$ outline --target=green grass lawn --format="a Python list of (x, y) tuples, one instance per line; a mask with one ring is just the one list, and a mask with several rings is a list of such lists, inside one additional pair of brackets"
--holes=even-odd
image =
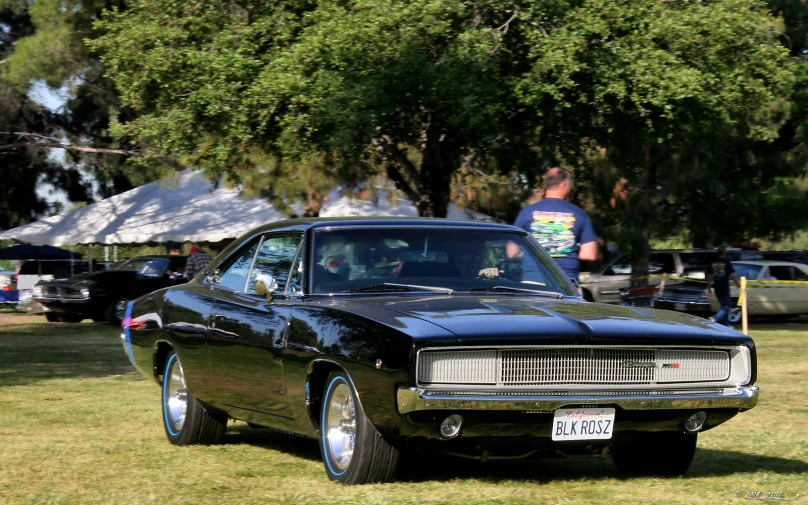
[[(223, 446), (175, 447), (167, 443), (160, 420), (160, 388), (135, 372), (126, 359), (115, 327), (95, 324), (48, 324), (44, 318), (0, 315), (0, 504), (133, 504), (420, 503), (482, 504), (487, 503), (561, 504), (578, 503), (751, 503), (742, 496), (751, 491), (783, 491), (787, 497), (802, 494), (797, 503), (808, 500), (808, 323), (754, 325), (751, 332), (759, 347), (759, 382), (763, 392), (758, 407), (701, 436), (694, 463), (687, 475), (678, 479), (628, 478), (617, 475), (611, 461), (546, 459), (480, 463), (433, 455), (408, 463), (399, 481), (393, 484), (345, 487), (326, 480), (316, 442), (267, 430), (254, 430), (239, 422), (229, 425)], [(665, 457), (650, 448), (649, 457)]]

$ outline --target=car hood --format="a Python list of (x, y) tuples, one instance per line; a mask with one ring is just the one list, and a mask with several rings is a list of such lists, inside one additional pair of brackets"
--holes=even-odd
[(344, 309), (384, 323), (392, 317), (413, 318), (440, 327), (454, 335), (458, 343), (477, 345), (507, 345), (546, 344), (585, 345), (589, 344), (608, 345), (642, 345), (646, 343), (680, 345), (690, 343), (724, 345), (751, 345), (751, 339), (740, 333), (715, 323), (691, 315), (670, 311), (584, 302), (579, 300), (550, 300), (538, 297), (441, 295), (422, 297), (379, 297), (358, 299), (344, 302)]
[(42, 285), (51, 284), (67, 285), (85, 281), (102, 282), (131, 280), (137, 278), (137, 272), (133, 271), (119, 271), (112, 270), (108, 271), (103, 271), (88, 273), (84, 273), (73, 276), (68, 279), (64, 279), (51, 281), (40, 281), (38, 284)]

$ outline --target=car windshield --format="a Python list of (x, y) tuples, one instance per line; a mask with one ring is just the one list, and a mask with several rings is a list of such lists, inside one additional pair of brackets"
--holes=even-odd
[(159, 258), (154, 258), (149, 261), (138, 271), (139, 275), (151, 277), (158, 277), (162, 276), (167, 267), (169, 263), (169, 259)]
[(130, 271), (139, 272), (150, 262), (151, 258), (134, 258), (125, 261), (116, 267), (115, 270), (120, 271)]
[(763, 267), (759, 265), (744, 263), (733, 263), (733, 267), (738, 278), (745, 277), (748, 279), (757, 279)]
[(522, 293), (531, 290), (539, 294), (543, 292), (577, 297), (578, 292), (551, 259), (535, 241), (517, 232), (502, 231), (438, 228), (374, 228), (356, 229), (326, 229), (314, 231), (313, 264), (311, 270), (311, 293), (318, 294), (370, 292), (435, 291), (429, 288), (443, 288), (445, 292), (467, 292)]

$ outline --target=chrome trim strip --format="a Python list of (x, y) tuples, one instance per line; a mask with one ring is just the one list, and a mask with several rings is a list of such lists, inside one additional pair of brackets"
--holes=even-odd
[(667, 395), (661, 398), (657, 395), (610, 396), (606, 395), (589, 396), (585, 395), (575, 396), (482, 396), (464, 395), (460, 396), (422, 395), (423, 390), (416, 388), (398, 388), (397, 393), (397, 407), (400, 414), (426, 410), (519, 411), (552, 411), (567, 405), (593, 404), (617, 406), (625, 410), (653, 410), (715, 408), (727, 408), (750, 409), (756, 405), (759, 394), (759, 386), (744, 386), (735, 388), (724, 388), (723, 393), (705, 394), (685, 394)]

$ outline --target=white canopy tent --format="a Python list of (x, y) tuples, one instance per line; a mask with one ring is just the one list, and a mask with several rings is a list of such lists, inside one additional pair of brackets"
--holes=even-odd
[[(96, 203), (0, 233), (0, 239), (12, 239), (36, 245), (121, 244), (160, 242), (216, 242), (235, 238), (260, 225), (284, 219), (285, 215), (264, 199), (258, 198), (243, 199), (237, 189), (214, 188), (212, 183), (203, 178), (201, 171), (186, 170), (170, 178), (145, 185)], [(354, 198), (335, 190), (329, 196), (329, 201), (320, 212), (321, 217), (384, 216), (418, 217), (417, 209), (410, 201), (386, 193), (376, 202)], [(447, 217), (455, 219), (491, 221), (491, 217), (474, 211), (460, 209), (450, 203)]]
[[(339, 191), (333, 191), (329, 196), (329, 202), (324, 205), (319, 214), (320, 217), (386, 216), (407, 217), (418, 217), (417, 207), (408, 199), (396, 197), (385, 192), (375, 201), (359, 199), (346, 194), (340, 195)], [(447, 209), (447, 219), (487, 221), (495, 221), (492, 217), (482, 213), (467, 209), (461, 209), (450, 203)]]
[(287, 217), (264, 199), (242, 199), (237, 189), (219, 188), (214, 190), (211, 182), (203, 179), (201, 171), (186, 170), (170, 178), (145, 185), (96, 203), (0, 233), (0, 239), (12, 239), (37, 245), (116, 244), (159, 242), (215, 242), (235, 238), (257, 226)]

